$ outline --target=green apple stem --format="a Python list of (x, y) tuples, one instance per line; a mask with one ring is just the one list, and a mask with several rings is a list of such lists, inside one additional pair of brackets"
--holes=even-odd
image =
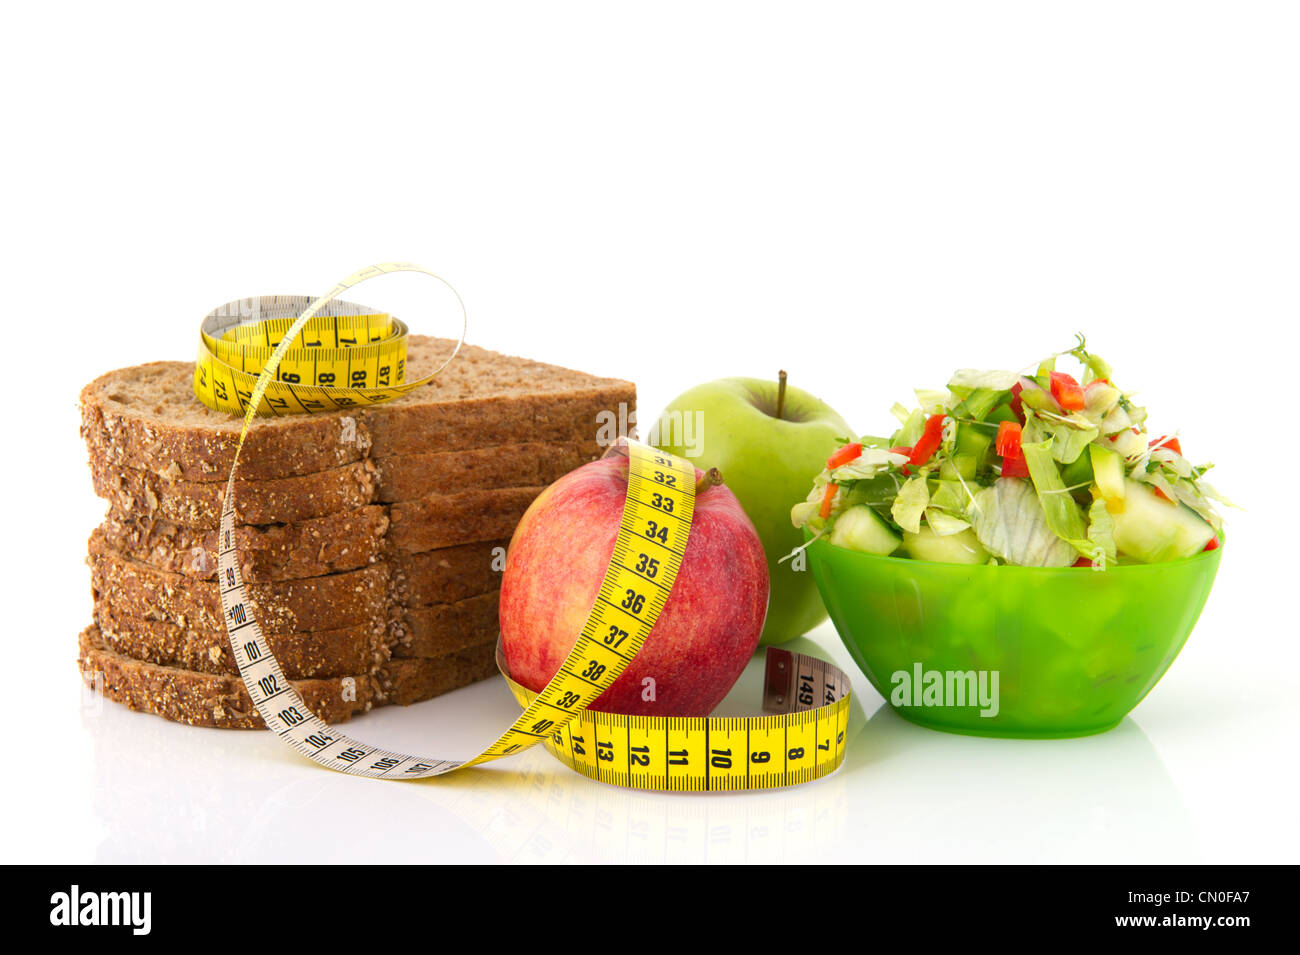
[(778, 393), (776, 415), (778, 419), (782, 418), (787, 382), (787, 372), (780, 369), (778, 379)]
[(696, 498), (710, 487), (723, 485), (723, 478), (719, 468), (713, 467), (705, 472), (696, 483), (695, 490)]

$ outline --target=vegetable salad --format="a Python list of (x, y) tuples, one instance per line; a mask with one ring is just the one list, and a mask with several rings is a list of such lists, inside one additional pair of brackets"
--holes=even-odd
[[(1090, 566), (1101, 570), (1115, 563), (1171, 561), (1220, 546), (1222, 523), (1212, 502), (1228, 503), (1203, 479), (1210, 464), (1193, 465), (1184, 457), (1179, 435), (1150, 435), (1145, 431), (1146, 412), (1113, 378), (1111, 366), (1087, 349), (1082, 335), (1076, 347), (1041, 362), (1034, 373), (958, 370), (943, 390), (917, 390), (918, 407), (893, 406), (900, 427), (889, 437), (850, 439), (830, 457), (806, 499), (792, 508), (792, 522), (835, 545), (879, 554), (958, 563), (999, 563), (1041, 567)], [(1081, 377), (1057, 369), (1057, 360), (1068, 355), (1079, 361)]]

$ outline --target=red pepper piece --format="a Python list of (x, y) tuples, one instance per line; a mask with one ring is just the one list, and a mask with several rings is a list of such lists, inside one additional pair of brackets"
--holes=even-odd
[(1211, 551), (1217, 549), (1220, 545), (1219, 537), (1215, 536), (1208, 542), (1203, 549), (1203, 551)]
[(1023, 389), (1023, 385), (1018, 381), (1011, 389), (1012, 398), (1010, 402), (1010, 409), (1018, 421), (1023, 425), (1026, 419), (1023, 408), (1023, 402), (1021, 396)]
[(1001, 473), (1001, 476), (1006, 477), (1027, 478), (1031, 476), (1023, 455), (1018, 452), (1013, 456), (1004, 457)]
[(909, 463), (918, 466), (926, 463), (942, 443), (943, 414), (930, 415), (927, 421), (922, 435), (915, 444), (909, 459)]
[(1052, 396), (1063, 409), (1069, 411), (1085, 409), (1086, 404), (1083, 389), (1073, 377), (1066, 373), (1054, 371), (1050, 373), (1050, 388)]
[(999, 426), (995, 441), (995, 451), (1000, 456), (1005, 456), (1019, 452), (1022, 435), (1022, 429), (1020, 424), (1008, 421), (1002, 421)]
[[(900, 454), (910, 458), (913, 452), (913, 448), (908, 446), (900, 446), (889, 449), (891, 453)], [(905, 464), (901, 468), (902, 473), (906, 476), (910, 476), (911, 470)]]
[(1021, 449), (1022, 429), (1018, 423), (1003, 420), (999, 425), (998, 433), (995, 439), (995, 452), (1003, 458), (1001, 475), (1005, 477), (1029, 477), (1029, 471)]
[(840, 448), (829, 457), (827, 461), (827, 468), (832, 470), (836, 468), (851, 462), (861, 456), (863, 447), (861, 443), (851, 443)]
[(1178, 437), (1162, 436), (1149, 442), (1149, 447), (1154, 448), (1158, 446), (1168, 448), (1181, 456), (1183, 452)]
[(1072, 566), (1077, 567), (1092, 567), (1093, 565), (1092, 561), (1085, 557), (1080, 556)]
[(838, 485), (833, 482), (826, 486), (820, 507), (819, 512), (820, 517), (824, 519), (829, 517), (831, 512), (833, 500), (838, 489)]

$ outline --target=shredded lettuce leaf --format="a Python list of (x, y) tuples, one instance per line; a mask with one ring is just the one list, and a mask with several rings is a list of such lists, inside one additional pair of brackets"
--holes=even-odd
[(1085, 556), (1091, 557), (1092, 548), (1087, 540), (1087, 528), (1080, 510), (1066, 489), (1052, 454), (1052, 438), (1041, 442), (1022, 444), (1021, 448), (1040, 504), (1049, 527), (1062, 540)]
[(1015, 478), (1000, 478), (990, 487), (983, 488), (975, 496), (976, 510), (973, 516), (972, 527), (981, 545), (993, 555), (1007, 563), (1023, 566), (1061, 567), (1072, 565), (1076, 558), (1075, 549), (1059, 537), (1050, 526), (1033, 488), (1025, 481)]
[(927, 416), (921, 409), (915, 409), (911, 413), (902, 427), (895, 435), (893, 439), (893, 446), (899, 446), (912, 447), (923, 434)]
[(953, 397), (950, 391), (945, 390), (921, 389), (913, 389), (921, 408), (928, 414), (946, 413)]
[(855, 480), (874, 478), (891, 466), (899, 466), (907, 462), (907, 456), (876, 448), (864, 448), (860, 456), (854, 460), (830, 472), (830, 479), (841, 484)]
[(938, 480), (930, 494), (929, 507), (940, 509), (958, 517), (964, 517), (970, 502), (970, 497), (959, 481), (953, 480)]
[(971, 526), (969, 522), (933, 507), (925, 509), (925, 519), (927, 523), (937, 536), (948, 536), (959, 533)]
[(1050, 442), (1051, 454), (1053, 459), (1064, 464), (1073, 463), (1099, 435), (1098, 428), (1091, 426), (1080, 428), (1076, 422), (1054, 416), (1048, 420), (1036, 415), (1027, 421), (1024, 431), (1024, 440), (1033, 443), (1044, 441)]
[(1217, 535), (1222, 529), (1222, 519), (1205, 497), (1192, 482), (1184, 480), (1169, 480), (1157, 471), (1144, 476), (1151, 485), (1158, 488), (1167, 496), (1190, 508), (1214, 528)]
[(969, 390), (982, 389), (994, 391), (1008, 391), (1019, 382), (1020, 376), (1018, 372), (980, 370), (970, 369), (959, 369), (954, 374), (949, 383), (949, 389), (960, 388)]
[(896, 523), (905, 530), (919, 534), (921, 519), (929, 502), (928, 485), (925, 476), (917, 475), (908, 480), (899, 491), (891, 509), (891, 513)]
[(1104, 568), (1114, 563), (1117, 557), (1117, 547), (1114, 538), (1114, 522), (1104, 500), (1096, 499), (1089, 509), (1088, 541), (1096, 548), (1090, 558), (1094, 564), (1099, 564)]
[(1223, 504), (1229, 507), (1238, 508), (1238, 506), (1207, 483), (1203, 481), (1197, 481), (1198, 488), (1205, 497)]

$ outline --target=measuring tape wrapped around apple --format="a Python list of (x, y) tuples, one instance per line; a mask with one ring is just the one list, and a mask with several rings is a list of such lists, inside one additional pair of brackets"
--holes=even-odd
[[(767, 650), (762, 717), (704, 717), (731, 688), (755, 647), (768, 597), (762, 550), (734, 496), (679, 457), (630, 441), (551, 486), (526, 514), (512, 542), (501, 596), (503, 632), (497, 660), (524, 712), (491, 745), (469, 760), (452, 760), (394, 752), (352, 739), (317, 718), (284, 675), (264, 637), (241, 576), (234, 534), (234, 493), (240, 453), (254, 416), (310, 413), (390, 400), (429, 382), (454, 358), (464, 340), (465, 314), (457, 346), (433, 374), (413, 382), (404, 381), (406, 329), (387, 315), (338, 316), (325, 310), (341, 293), (367, 279), (400, 270), (441, 277), (412, 263), (385, 263), (360, 270), (302, 309), (303, 299), (279, 296), (256, 301), (256, 320), (217, 312), (205, 318), (194, 392), (210, 408), (243, 414), (243, 424), (226, 490), (219, 534), (219, 582), (230, 646), (248, 692), (267, 728), (309, 759), (339, 772), (388, 779), (415, 779), (441, 775), (540, 745), (583, 775), (620, 785), (657, 790), (726, 790), (771, 788), (809, 781), (833, 772), (844, 758), (851, 681), (837, 666), (775, 647)], [(357, 324), (356, 343), (331, 350), (307, 346), (344, 319)], [(371, 363), (376, 369), (371, 387), (349, 387), (347, 370)], [(709, 578), (730, 579), (725, 602), (716, 599)], [(657, 624), (653, 646), (642, 650)]]

